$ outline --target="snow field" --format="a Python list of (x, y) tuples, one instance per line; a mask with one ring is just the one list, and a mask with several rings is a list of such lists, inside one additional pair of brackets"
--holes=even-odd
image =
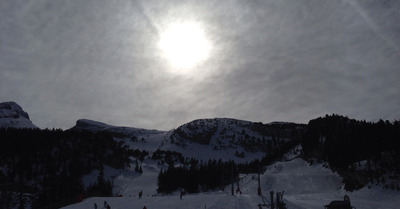
[[(269, 200), (269, 191), (280, 192), (284, 191), (283, 199), (289, 209), (322, 209), (333, 200), (342, 200), (345, 194), (349, 195), (352, 206), (361, 209), (398, 209), (400, 206), (400, 193), (395, 191), (383, 190), (379, 188), (373, 187), (371, 189), (365, 188), (355, 192), (347, 192), (343, 190), (340, 176), (321, 165), (316, 164), (312, 165), (308, 165), (304, 160), (298, 158), (291, 161), (285, 162), (279, 162), (268, 167), (265, 173), (261, 176), (262, 192), (264, 199)], [(263, 202), (261, 197), (257, 195), (257, 191), (258, 183), (256, 174), (242, 175), (239, 183), (242, 194), (230, 195), (230, 186), (226, 187), (224, 192), (222, 191), (184, 195), (182, 201), (179, 197), (179, 192), (169, 195), (156, 195), (157, 183), (157, 177), (161, 168), (153, 161), (149, 160), (145, 160), (143, 167), (144, 172), (140, 175), (136, 174), (132, 176), (132, 171), (126, 171), (122, 172), (115, 177), (115, 185), (114, 192), (121, 191), (122, 197), (99, 197), (89, 198), (80, 203), (65, 207), (62, 209), (87, 209), (94, 208), (94, 203), (98, 204), (98, 208), (102, 208), (104, 200), (108, 202), (112, 209), (141, 209), (145, 206), (149, 209), (155, 208), (186, 209), (226, 209), (230, 208), (245, 209), (258, 209), (258, 204)], [(137, 193), (142, 190), (143, 196), (140, 200)]]

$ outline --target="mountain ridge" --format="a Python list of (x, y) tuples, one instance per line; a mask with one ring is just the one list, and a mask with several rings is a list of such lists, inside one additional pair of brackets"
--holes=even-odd
[[(53, 194), (61, 197), (66, 192), (71, 192), (70, 200), (57, 202), (60, 206), (73, 203), (77, 195), (83, 191), (93, 195), (100, 195), (96, 191), (107, 181), (113, 181), (117, 187), (109, 188), (109, 195), (130, 197), (144, 190), (148, 198), (164, 197), (156, 193), (160, 176), (167, 176), (176, 172), (196, 171), (199, 177), (208, 175), (199, 173), (202, 168), (219, 168), (232, 162), (237, 163), (238, 176), (244, 196), (225, 195), (230, 191), (207, 190), (207, 185), (203, 183), (201, 190), (219, 194), (222, 198), (227, 197), (250, 198), (249, 203), (255, 203), (251, 198), (256, 197), (257, 177), (255, 173), (262, 167), (266, 168), (261, 176), (264, 195), (271, 190), (277, 191), (286, 190), (288, 205), (297, 205), (299, 209), (306, 205), (301, 199), (314, 200), (320, 207), (322, 202), (315, 199), (325, 197), (326, 190), (335, 195), (354, 190), (362, 190), (368, 193), (375, 185), (396, 190), (399, 184), (397, 171), (393, 169), (396, 165), (395, 147), (386, 140), (387, 144), (380, 149), (376, 146), (371, 146), (379, 158), (361, 155), (360, 150), (365, 150), (373, 154), (364, 143), (350, 144), (360, 139), (365, 142), (364, 136), (359, 134), (371, 135), (372, 139), (379, 138), (378, 143), (391, 136), (382, 133), (399, 133), (400, 122), (381, 121), (377, 123), (368, 123), (337, 115), (327, 116), (309, 121), (308, 125), (283, 122), (274, 122), (266, 124), (229, 118), (213, 118), (193, 120), (169, 131), (161, 131), (109, 125), (105, 123), (80, 118), (75, 126), (68, 130), (12, 129), (1, 129), (2, 154), (6, 157), (0, 170), (9, 167), (14, 172), (5, 172), (0, 177), (6, 177), (15, 183), (5, 190), (11, 191), (19, 183), (16, 179), (21, 179), (26, 183), (35, 180), (37, 187), (26, 187), (23, 191), (31, 191), (32, 196), (39, 194), (36, 204), (47, 204)], [(15, 113), (1, 112), (3, 116), (27, 119), (22, 109), (18, 109), (12, 102), (2, 108), (8, 110), (16, 109)], [(354, 159), (342, 169), (335, 157), (350, 159), (348, 154), (356, 154)], [(57, 178), (49, 184), (56, 186), (51, 190), (42, 190), (44, 181), (49, 175)], [(181, 182), (183, 178), (176, 179), (172, 174), (162, 182)], [(71, 179), (76, 179), (75, 183), (83, 182), (85, 186), (81, 188), (72, 186)], [(225, 166), (225, 176), (232, 175), (232, 166)], [(332, 150), (324, 155), (317, 151)], [(367, 205), (357, 201), (356, 206)], [(60, 188), (59, 183), (69, 182)], [(174, 189), (171, 197), (179, 191)], [(26, 198), (21, 200), (28, 202), (32, 201)], [(364, 178), (374, 180), (364, 182)], [(338, 142), (346, 143), (334, 146)], [(216, 176), (222, 176), (217, 173), (212, 174)], [(221, 207), (223, 203), (214, 205)], [(65, 175), (59, 175), (61, 170)], [(355, 184), (361, 179), (361, 184)], [(323, 200), (328, 203), (328, 199)]]

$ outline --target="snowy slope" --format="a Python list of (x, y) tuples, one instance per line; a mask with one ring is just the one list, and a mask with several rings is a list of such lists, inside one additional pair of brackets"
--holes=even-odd
[[(251, 161), (263, 157), (268, 148), (273, 149), (271, 140), (280, 141), (284, 141), (288, 140), (293, 129), (296, 129), (297, 125), (292, 123), (266, 124), (227, 118), (216, 118), (212, 119), (200, 119), (192, 121), (170, 131), (163, 131), (114, 126), (103, 123), (85, 119), (78, 120), (76, 124), (71, 130), (99, 132), (106, 132), (114, 136), (115, 140), (124, 142), (128, 146), (133, 149), (144, 149), (150, 152), (154, 151), (158, 149), (176, 151), (183, 154), (186, 157), (192, 157), (201, 160), (217, 159), (232, 160), (239, 162)], [(243, 156), (238, 156), (237, 153), (243, 153)]]
[[(268, 167), (265, 173), (261, 175), (262, 197), (257, 195), (257, 189), (258, 183), (256, 174), (243, 175), (239, 183), (242, 194), (231, 195), (229, 187), (222, 191), (215, 191), (213, 192), (185, 195), (181, 201), (178, 193), (163, 196), (155, 195), (157, 178), (160, 167), (150, 161), (147, 161), (142, 175), (136, 175), (130, 176), (126, 173), (122, 173), (116, 177), (115, 185), (115, 190), (123, 188), (122, 197), (93, 198), (89, 198), (80, 203), (64, 207), (64, 209), (80, 209), (93, 208), (94, 203), (102, 207), (103, 202), (107, 201), (113, 209), (138, 208), (143, 208), (145, 205), (148, 209), (157, 208), (196, 209), (207, 208), (222, 209), (227, 208), (248, 209), (252, 208), (257, 209), (259, 204), (269, 200), (269, 191), (281, 192), (284, 191), (284, 201), (289, 209), (321, 209), (334, 200), (342, 200), (345, 194), (350, 196), (352, 206), (365, 209), (396, 209), (400, 203), (400, 193), (372, 187), (371, 189), (366, 188), (353, 193), (342, 190), (342, 185), (340, 176), (319, 164), (310, 165), (302, 159), (297, 158), (293, 160), (285, 162), (279, 162)], [(141, 199), (138, 198), (137, 193), (142, 189), (144, 194)]]
[(198, 119), (185, 124), (170, 132), (166, 137), (161, 146), (161, 149), (171, 150), (179, 152), (185, 156), (203, 160), (214, 159), (232, 160), (239, 162), (251, 161), (255, 159), (259, 159), (267, 152), (274, 148), (275, 143), (281, 141), (286, 141), (290, 139), (292, 132), (302, 128), (301, 125), (290, 123), (268, 124), (257, 123), (253, 122), (227, 118), (214, 118), (212, 119)]
[(171, 140), (172, 142), (182, 146), (186, 146), (187, 141), (195, 142), (200, 144), (209, 145), (216, 149), (222, 149), (240, 146), (243, 141), (256, 140), (264, 140), (272, 138), (272, 131), (271, 131), (260, 123), (256, 123), (234, 119), (224, 118), (217, 118), (213, 119), (199, 119), (185, 124), (177, 128), (171, 136)]
[(11, 128), (39, 128), (36, 126), (30, 121), (28, 113), (25, 112), (17, 103), (13, 102), (2, 102), (4, 103), (0, 103), (0, 127)]
[[(166, 169), (167, 165), (159, 165), (157, 161), (146, 158), (141, 164), (144, 173), (134, 172), (134, 165), (124, 170), (119, 170), (106, 166), (104, 172), (107, 179), (112, 179), (114, 184), (113, 193), (122, 197), (89, 198), (80, 203), (65, 207), (65, 209), (73, 209), (93, 208), (94, 202), (101, 208), (104, 201), (108, 202), (113, 209), (138, 208), (183, 208), (187, 209), (212, 208), (258, 208), (258, 204), (268, 200), (269, 191), (284, 191), (284, 201), (290, 209), (313, 209), (321, 208), (333, 200), (342, 200), (345, 194), (349, 195), (353, 206), (358, 208), (375, 209), (395, 209), (400, 205), (400, 192), (388, 190), (383, 190), (377, 186), (372, 185), (355, 192), (346, 192), (343, 188), (342, 178), (337, 174), (326, 168), (321, 164), (310, 165), (298, 157), (295, 151), (287, 154), (283, 159), (288, 161), (278, 162), (266, 168), (265, 174), (261, 175), (262, 197), (257, 195), (258, 180), (256, 174), (241, 175), (240, 185), (241, 195), (230, 195), (230, 188), (220, 191), (187, 195), (180, 201), (178, 191), (170, 195), (163, 195), (157, 194), (157, 177), (162, 169)], [(177, 151), (181, 153), (186, 157), (191, 157), (205, 161), (213, 159), (233, 160), (237, 162), (248, 162), (261, 157), (265, 154), (256, 147), (264, 144), (264, 142), (286, 140), (297, 130), (303, 127), (290, 123), (276, 123), (266, 124), (223, 118), (195, 120), (170, 131), (149, 130), (127, 127), (118, 127), (99, 122), (84, 119), (78, 120), (76, 125), (70, 130), (100, 132), (106, 132), (112, 135), (115, 140), (123, 142), (133, 149), (147, 150), (151, 153), (157, 149)], [(37, 128), (29, 119), (28, 114), (15, 102), (0, 103), (0, 126), (6, 127), (29, 128)], [(93, 172), (83, 177), (84, 186), (94, 183), (99, 175), (99, 171), (95, 170)], [(143, 196), (140, 200), (137, 194), (143, 190)], [(244, 156), (237, 156), (234, 152), (243, 152)]]
[[(332, 173), (332, 171), (323, 167), (320, 165), (315, 165), (311, 166), (307, 164), (307, 162), (299, 158), (296, 158), (291, 161), (285, 162), (278, 162), (268, 168), (264, 175), (265, 184), (267, 189), (276, 191), (279, 190), (283, 190), (287, 191), (286, 194), (304, 194), (317, 193), (321, 191), (328, 192), (338, 191), (342, 185), (342, 178), (337, 174)], [(280, 186), (280, 182), (285, 182), (285, 187)]]
[[(261, 152), (247, 152), (244, 148), (239, 145), (228, 145), (230, 139), (224, 130), (229, 130), (239, 132), (246, 131), (253, 136), (261, 137), (260, 134), (250, 130), (250, 125), (252, 122), (243, 121), (232, 119), (206, 119), (196, 120), (183, 125), (176, 129), (169, 131), (148, 130), (129, 127), (122, 127), (114, 126), (99, 122), (85, 119), (81, 119), (69, 130), (99, 132), (106, 132), (114, 136), (115, 140), (124, 142), (128, 146), (133, 149), (147, 150), (151, 153), (158, 149), (176, 151), (183, 154), (186, 157), (192, 157), (197, 159), (206, 161), (212, 159), (234, 160), (237, 162), (251, 161), (257, 158), (261, 158), (264, 154)], [(192, 137), (201, 137), (208, 133), (212, 123), (212, 129), (217, 129), (218, 131), (212, 134), (212, 141), (222, 141), (226, 144), (223, 149), (221, 143), (218, 150), (214, 147), (215, 143), (207, 144), (202, 144), (182, 136), (180, 134), (183, 130), (187, 132), (194, 129), (196, 130), (190, 133)], [(241, 158), (234, 155), (236, 151), (245, 152), (245, 158)], [(237, 124), (241, 124), (241, 126), (231, 126), (230, 123)], [(204, 121), (211, 124), (204, 125)], [(240, 138), (241, 133), (236, 133)]]
[[(365, 188), (355, 192), (348, 192), (343, 189), (342, 178), (321, 164), (315, 164), (311, 165), (297, 156), (296, 152), (291, 152), (284, 157), (287, 161), (278, 162), (266, 168), (265, 173), (261, 175), (262, 197), (257, 195), (258, 180), (256, 174), (241, 175), (240, 186), (242, 194), (231, 195), (229, 186), (223, 191), (217, 191), (187, 195), (180, 201), (178, 191), (170, 195), (163, 195), (157, 194), (157, 178), (161, 169), (166, 169), (166, 165), (159, 165), (157, 161), (146, 159), (142, 162), (143, 174), (134, 171), (134, 166), (125, 170), (106, 169), (105, 175), (112, 176), (114, 183), (113, 191), (115, 195), (121, 195), (123, 197), (89, 198), (80, 203), (65, 207), (65, 209), (80, 209), (93, 208), (94, 202), (101, 208), (104, 201), (108, 202), (113, 209), (137, 208), (183, 208), (188, 209), (211, 208), (238, 208), (243, 209), (252, 208), (256, 209), (258, 204), (268, 201), (270, 191), (280, 192), (284, 191), (284, 201), (289, 209), (321, 209), (334, 200), (342, 200), (345, 195), (349, 195), (353, 206), (357, 208), (376, 209), (396, 209), (400, 203), (400, 192), (383, 190), (377, 186), (371, 185), (371, 189)], [(251, 152), (232, 141), (232, 136), (243, 132), (251, 137), (264, 137), (269, 141), (268, 134), (275, 131), (268, 129), (261, 131), (269, 126), (231, 119), (203, 119), (190, 122), (168, 132), (144, 130), (140, 129), (115, 127), (100, 123), (85, 120), (79, 125), (84, 130), (102, 131), (106, 130), (117, 133), (125, 133), (120, 137), (114, 139), (123, 141), (132, 148), (138, 148), (153, 151), (157, 148), (181, 152), (185, 156), (204, 160), (211, 159), (231, 159), (237, 162), (249, 161), (262, 157), (262, 152)], [(89, 176), (84, 176), (85, 183), (95, 179), (97, 175), (96, 171)], [(235, 150), (245, 151), (245, 155), (242, 159), (233, 154)], [(274, 123), (275, 126), (284, 126), (289, 124), (283, 123)], [(205, 141), (197, 141), (199, 136), (206, 137)], [(137, 194), (143, 190), (143, 196), (140, 200)], [(281, 136), (285, 135), (288, 131), (283, 131)], [(131, 141), (129, 137), (137, 137)], [(287, 140), (283, 136), (281, 140)]]
[(77, 121), (75, 126), (69, 130), (81, 131), (86, 130), (84, 131), (99, 132), (105, 132), (111, 134), (115, 140), (124, 142), (128, 145), (133, 149), (144, 149), (149, 151), (153, 151), (157, 149), (165, 138), (168, 133), (165, 131), (151, 130), (129, 127), (124, 127), (114, 126), (99, 122), (86, 119), (81, 119)]
[(285, 191), (285, 199), (287, 204), (295, 206), (294, 208), (314, 209), (321, 208), (334, 200), (343, 200), (344, 195), (349, 195), (352, 206), (358, 208), (369, 209), (388, 208), (393, 209), (398, 208), (400, 204), (400, 192), (384, 190), (379, 187), (366, 188), (353, 192), (344, 191), (341, 177), (337, 174), (326, 168), (321, 164), (310, 165), (302, 159), (297, 158), (291, 161), (285, 162), (279, 162), (269, 167), (262, 177), (263, 184), (266, 185), (264, 190)]

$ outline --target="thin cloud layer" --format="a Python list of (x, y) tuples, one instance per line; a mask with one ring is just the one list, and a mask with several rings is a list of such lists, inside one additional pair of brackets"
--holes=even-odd
[[(363, 1), (352, 0), (332, 1), (271, 1), (134, 1), (129, 2), (111, 1), (59, 1), (38, 0), (29, 2), (21, 1), (7, 1), (2, 3), (0, 15), (0, 98), (5, 101), (14, 100), (30, 114), (31, 120), (40, 127), (71, 128), (79, 118), (87, 118), (111, 124), (168, 130), (194, 119), (212, 117), (226, 117), (265, 122), (277, 121), (290, 121), (306, 123), (312, 118), (331, 113), (344, 114), (358, 119), (375, 120), (380, 118), (391, 120), (400, 119), (400, 85), (397, 80), (400, 76), (400, 40), (398, 36), (400, 29), (399, 2), (371, 0)], [(157, 46), (161, 31), (174, 21), (195, 21), (201, 24), (212, 44), (212, 49), (207, 60), (182, 74), (171, 73), (168, 63)]]

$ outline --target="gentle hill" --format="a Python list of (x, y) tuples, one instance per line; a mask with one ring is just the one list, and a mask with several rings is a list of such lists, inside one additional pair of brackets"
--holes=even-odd
[(143, 129), (131, 127), (126, 127), (109, 125), (105, 123), (95, 121), (86, 119), (81, 119), (77, 121), (75, 126), (70, 129), (70, 130), (79, 131), (86, 130), (84, 131), (99, 132), (107, 132), (111, 134), (115, 134), (118, 137), (130, 137), (147, 134), (152, 134), (164, 132), (165, 131), (151, 130)]

